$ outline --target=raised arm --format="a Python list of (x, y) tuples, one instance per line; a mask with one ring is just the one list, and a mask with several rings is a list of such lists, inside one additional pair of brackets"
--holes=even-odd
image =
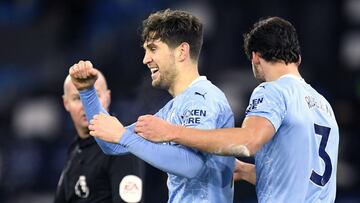
[[(69, 74), (74, 85), (80, 93), (80, 96), (87, 119), (89, 121), (92, 119), (94, 115), (101, 113), (108, 114), (108, 113), (102, 106), (97, 96), (97, 93), (94, 87), (96, 81), (99, 75), (99, 70), (95, 69), (90, 61), (80, 61), (69, 68)], [(112, 155), (127, 153), (126, 149), (118, 145), (112, 144), (96, 138), (95, 140), (101, 148), (105, 154), (114, 154)]]
[[(80, 91), (80, 97), (83, 104), (83, 107), (88, 121), (91, 122), (91, 121), (95, 115), (102, 113), (102, 114), (109, 115), (107, 111), (103, 108), (97, 96), (97, 95), (96, 91), (94, 87), (90, 87), (92, 88)], [(126, 153), (129, 151), (123, 147), (123, 146), (105, 141), (96, 137), (94, 138), (104, 153), (110, 155), (117, 155), (121, 154)]]
[[(200, 174), (204, 167), (204, 163), (202, 155), (187, 148), (178, 145), (160, 144), (156, 144), (148, 141), (138, 136), (134, 132), (134, 126), (129, 126), (127, 130), (122, 125), (115, 117), (109, 116), (107, 112), (102, 106), (97, 95), (94, 85), (97, 77), (98, 71), (92, 67), (92, 63), (81, 61), (70, 68), (70, 75), (74, 84), (80, 92), (80, 95), (86, 115), (91, 124), (89, 126), (90, 134), (94, 136), (98, 144), (106, 154), (121, 154), (129, 151), (143, 160), (164, 171), (185, 177), (192, 178)], [(124, 133), (123, 139), (119, 140)]]

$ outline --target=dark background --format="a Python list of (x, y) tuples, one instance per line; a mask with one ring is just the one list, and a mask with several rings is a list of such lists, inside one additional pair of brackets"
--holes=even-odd
[[(205, 75), (225, 92), (236, 116), (236, 125), (240, 126), (251, 91), (259, 83), (252, 77), (251, 66), (243, 51), (243, 33), (249, 29), (251, 25), (261, 17), (278, 16), (288, 19), (297, 29), (302, 50), (302, 63), (300, 70), (305, 80), (326, 97), (333, 106), (340, 129), (340, 143), (338, 167), (338, 185), (337, 202), (360, 202), (359, 172), (360, 168), (360, 154), (357, 150), (359, 143), (359, 121), (356, 116), (359, 112), (360, 84), (360, 0), (306, 0), (298, 1), (276, 0), (226, 1), (210, 0), (206, 1), (144, 0), (50, 0), (0, 0), (0, 7), (0, 161), (0, 202), (9, 203), (25, 202), (30, 203), (51, 202), (62, 169), (66, 158), (66, 149), (76, 134), (69, 116), (62, 106), (62, 85), (70, 66), (82, 59), (90, 60), (106, 75), (112, 94), (111, 113), (115, 115), (125, 124), (132, 124), (140, 114), (154, 113), (171, 98), (166, 92), (152, 89), (150, 83), (150, 72), (142, 63), (143, 52), (138, 31), (142, 21), (152, 12), (167, 8), (177, 8), (189, 11), (199, 17), (205, 24), (205, 39), (200, 61), (200, 72)], [(167, 197), (164, 174), (149, 166), (145, 166), (147, 177), (154, 180), (160, 179), (156, 184), (146, 186), (147, 194), (153, 197), (153, 202), (164, 202)], [(235, 202), (256, 202), (254, 186), (246, 183), (236, 183)]]

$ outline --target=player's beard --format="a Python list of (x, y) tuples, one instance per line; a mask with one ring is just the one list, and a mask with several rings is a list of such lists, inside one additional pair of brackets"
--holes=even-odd
[(168, 65), (161, 68), (159, 66), (159, 77), (152, 81), (152, 86), (156, 88), (167, 90), (169, 90), (175, 83), (178, 72), (175, 66), (175, 63), (173, 59)]

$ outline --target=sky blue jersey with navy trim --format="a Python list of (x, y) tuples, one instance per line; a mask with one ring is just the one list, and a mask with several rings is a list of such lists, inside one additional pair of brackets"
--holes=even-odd
[(262, 83), (253, 92), (246, 112), (246, 116), (260, 116), (269, 120), (275, 128), (276, 132), (272, 139), (261, 148), (255, 155), (256, 174), (257, 178), (256, 187), (257, 195), (259, 203), (306, 202), (334, 202), (336, 194), (336, 178), (339, 138), (339, 131), (333, 110), (327, 100), (302, 79), (291, 75), (286, 75), (275, 81)]
[[(233, 173), (235, 158), (231, 157), (219, 156), (206, 153), (171, 142), (165, 143), (156, 143), (150, 142), (135, 134), (133, 125), (128, 126), (119, 143), (119, 144), (108, 143), (100, 139), (96, 139), (99, 145), (106, 154), (119, 154), (130, 152), (152, 165), (168, 173), (168, 179), (167, 183), (169, 191), (169, 198), (168, 202), (185, 202), (190, 203), (213, 202), (233, 202)], [(182, 93), (171, 100), (160, 110), (155, 115), (171, 123), (194, 128), (204, 129), (227, 128), (234, 127), (234, 119), (233, 114), (226, 98), (222, 91), (215, 86), (202, 75), (196, 80)], [(88, 120), (100, 112), (107, 113), (102, 107), (97, 97), (95, 89), (92, 88), (88, 90), (80, 91), (80, 95)]]

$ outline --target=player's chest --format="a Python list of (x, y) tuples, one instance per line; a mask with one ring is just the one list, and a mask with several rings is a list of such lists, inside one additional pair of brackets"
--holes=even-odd
[(164, 109), (163, 114), (162, 113), (161, 117), (168, 122), (175, 124), (179, 124), (180, 120), (179, 121), (179, 116), (181, 113), (180, 108), (181, 106), (176, 102), (171, 102), (171, 103), (167, 105)]

